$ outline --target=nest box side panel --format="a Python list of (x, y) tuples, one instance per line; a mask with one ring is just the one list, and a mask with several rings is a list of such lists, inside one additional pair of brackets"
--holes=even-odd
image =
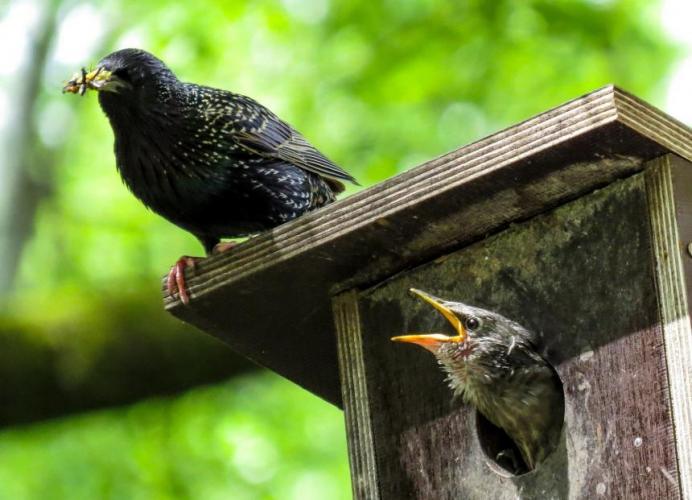
[(647, 187), (660, 310), (666, 352), (667, 372), (671, 396), (671, 403), (675, 432), (680, 485), (683, 498), (692, 498), (692, 326), (690, 322), (689, 301), (692, 296), (692, 164), (674, 155), (668, 155), (653, 163), (646, 173)]
[(377, 477), (374, 442), (371, 425), (372, 417), (370, 413), (368, 389), (365, 371), (357, 292), (351, 290), (333, 298), (333, 308), (339, 356), (339, 368), (347, 436), (348, 450), (351, 473), (353, 498), (376, 500), (380, 499)]
[[(662, 328), (659, 317), (644, 174), (637, 174), (428, 264), (399, 275), (375, 287), (350, 297), (350, 333), (340, 326), (340, 350), (357, 336), (359, 345), (343, 363), (352, 365), (357, 357), (363, 369), (342, 374), (344, 401), (356, 414), (366, 404), (368, 412), (357, 433), (357, 440), (372, 440), (368, 475), (354, 470), (354, 480), (374, 482), (380, 498), (512, 498), (650, 498), (676, 498), (680, 494)], [(565, 424), (560, 445), (535, 471), (518, 477), (500, 473), (481, 445), (494, 437), (478, 433), (476, 411), (454, 399), (433, 356), (418, 347), (391, 343), (389, 337), (410, 332), (448, 332), (446, 321), (407, 292), (410, 287), (499, 312), (539, 334), (541, 354), (554, 365), (565, 387)], [(360, 398), (346, 394), (355, 379), (360, 380)], [(349, 296), (339, 298), (348, 304)]]

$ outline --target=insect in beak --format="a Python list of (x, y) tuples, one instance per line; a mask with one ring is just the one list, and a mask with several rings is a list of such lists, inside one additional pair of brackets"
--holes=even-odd
[(67, 83), (63, 88), (63, 93), (73, 93), (82, 96), (85, 94), (88, 89), (99, 90), (103, 89), (111, 80), (111, 72), (106, 70), (101, 65), (95, 70), (89, 72), (83, 67), (80, 72), (76, 73)]

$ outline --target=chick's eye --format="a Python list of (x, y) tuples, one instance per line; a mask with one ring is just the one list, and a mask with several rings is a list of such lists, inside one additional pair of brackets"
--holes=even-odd
[(479, 328), (481, 324), (481, 322), (478, 318), (471, 316), (469, 316), (465, 318), (465, 322), (464, 322), (466, 329), (471, 331), (475, 330)]

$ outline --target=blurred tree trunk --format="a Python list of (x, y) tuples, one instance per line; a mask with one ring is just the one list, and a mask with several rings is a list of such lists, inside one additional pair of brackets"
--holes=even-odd
[[(69, 314), (28, 316), (20, 311), (14, 315), (0, 315), (0, 427), (22, 424), (107, 407), (126, 405), (145, 398), (175, 394), (203, 384), (216, 383), (256, 368), (252, 363), (240, 357), (219, 341), (161, 312), (160, 300), (150, 301), (151, 291), (143, 287), (144, 291), (134, 294), (101, 295), (70, 312), (70, 304), (80, 303), (79, 296), (48, 299)], [(46, 304), (33, 302), (32, 309), (40, 310), (46, 308)]]
[[(27, 60), (12, 83), (10, 94), (15, 97), (14, 113), (10, 118), (5, 139), (5, 153), (0, 161), (0, 261), (4, 267), (0, 277), (0, 296), (8, 294), (11, 290), (17, 273), (23, 249), (32, 232), (36, 212), (40, 201), (52, 188), (52, 160), (47, 149), (42, 147), (37, 134), (35, 117), (39, 93), (50, 48), (57, 29), (60, 0), (46, 0), (41, 9), (40, 19), (30, 35)], [(6, 46), (3, 50), (12, 50)]]

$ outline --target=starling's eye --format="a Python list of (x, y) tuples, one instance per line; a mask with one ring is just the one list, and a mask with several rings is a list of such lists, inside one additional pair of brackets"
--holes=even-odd
[(472, 331), (477, 330), (481, 325), (481, 320), (473, 316), (467, 316), (464, 321), (464, 325), (467, 330)]
[(120, 68), (113, 71), (112, 74), (122, 80), (129, 81), (130, 81), (130, 76), (127, 69), (123, 68)]

